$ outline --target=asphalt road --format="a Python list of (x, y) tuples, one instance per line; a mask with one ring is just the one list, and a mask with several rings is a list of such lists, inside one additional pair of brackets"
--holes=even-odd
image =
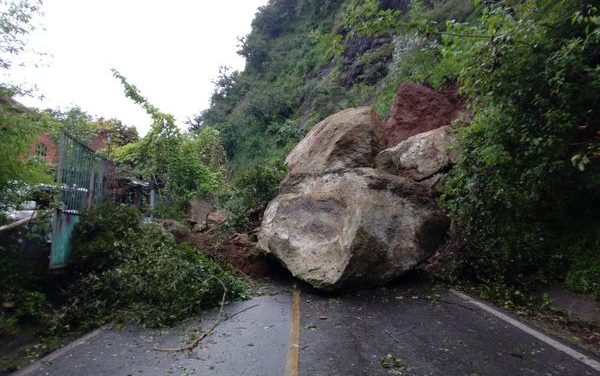
[(354, 292), (341, 295), (322, 295), (306, 288), (298, 292), (285, 292), (234, 303), (226, 307), (224, 317), (242, 312), (221, 323), (193, 353), (170, 353), (155, 351), (154, 347), (173, 347), (182, 344), (190, 333), (200, 327), (209, 328), (217, 314), (216, 310), (206, 313), (202, 321), (190, 320), (171, 330), (152, 330), (136, 327), (121, 329), (104, 329), (94, 332), (14, 375), (124, 375), (304, 375), (308, 376), (363, 375), (600, 375), (599, 358), (530, 330), (497, 310), (483, 308), (450, 291), (432, 291), (426, 286), (400, 286)]

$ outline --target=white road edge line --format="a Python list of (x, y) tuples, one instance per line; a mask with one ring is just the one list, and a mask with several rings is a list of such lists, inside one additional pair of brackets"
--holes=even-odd
[(492, 307), (484, 303), (454, 289), (450, 289), (450, 292), (466, 301), (495, 316), (552, 347), (562, 352), (583, 363), (597, 371), (600, 371), (600, 363), (592, 358), (577, 351), (572, 348), (561, 343), (528, 326)]
[(90, 340), (95, 337), (103, 331), (105, 328), (104, 326), (85, 335), (47, 355), (41, 359), (31, 364), (30, 365), (11, 374), (11, 376), (25, 376), (30, 374), (38, 369), (44, 365), (53, 361), (59, 357), (80, 346), (86, 344)]

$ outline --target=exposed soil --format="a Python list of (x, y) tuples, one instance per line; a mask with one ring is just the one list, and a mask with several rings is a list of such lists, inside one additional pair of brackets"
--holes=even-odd
[(224, 237), (216, 233), (204, 232), (187, 236), (184, 241), (194, 246), (202, 253), (219, 261), (231, 264), (242, 273), (250, 277), (257, 278), (269, 277), (281, 273), (282, 268), (276, 261), (269, 258), (258, 252), (254, 246), (253, 235), (235, 233), (232, 235)]
[(401, 84), (391, 109), (389, 117), (384, 122), (384, 132), (386, 136), (388, 147), (392, 147), (414, 135), (448, 125), (455, 119), (461, 115), (463, 108), (463, 102), (459, 96), (455, 86), (448, 86), (437, 91), (422, 85), (410, 83)]

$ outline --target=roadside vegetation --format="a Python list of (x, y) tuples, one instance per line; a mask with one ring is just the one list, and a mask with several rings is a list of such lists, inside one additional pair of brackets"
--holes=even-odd
[[(123, 325), (135, 323), (151, 327), (169, 326), (209, 308), (221, 306), (232, 300), (247, 298), (246, 283), (233, 267), (203, 255), (202, 249), (180, 242), (156, 223), (145, 223), (144, 217), (164, 218), (182, 220), (186, 217), (187, 203), (191, 197), (198, 197), (250, 213), (239, 220), (243, 224), (250, 214), (257, 218), (256, 207), (271, 199), (262, 190), (263, 173), (275, 186), (281, 176), (262, 168), (238, 178), (248, 184), (240, 189), (226, 179), (228, 160), (222, 145), (219, 131), (207, 127), (196, 133), (181, 133), (175, 124), (175, 119), (152, 105), (118, 72), (114, 71), (115, 78), (123, 84), (126, 95), (146, 110), (153, 119), (151, 131), (140, 139), (135, 129), (117, 120), (94, 117), (77, 107), (63, 110), (25, 108), (12, 98), (26, 92), (17, 85), (4, 83), (1, 88), (0, 109), (0, 226), (7, 223), (6, 212), (31, 200), (37, 201), (37, 218), (23, 228), (0, 233), (0, 336), (9, 346), (0, 355), (0, 373), (13, 370), (55, 349), (74, 336), (108, 323)], [(85, 212), (73, 235), (73, 259), (68, 268), (59, 273), (48, 270), (47, 242), (51, 213), (56, 205), (52, 190), (38, 189), (41, 184), (53, 185), (54, 168), (32, 150), (41, 134), (57, 143), (62, 130), (90, 144), (100, 135), (111, 141), (100, 153), (120, 163), (116, 174), (122, 177), (149, 181), (156, 190), (158, 204), (154, 212), (145, 206), (136, 208), (127, 205), (106, 203)], [(39, 2), (20, 1), (3, 4), (0, 20), (6, 37), (1, 40), (0, 51), (10, 55), (20, 51), (30, 30), (29, 23), (39, 12)], [(11, 66), (8, 58), (2, 61), (3, 69)], [(30, 345), (23, 347), (18, 345), (22, 340)]]
[[(600, 300), (600, 20), (599, 6), (592, 0), (432, 0), (427, 2), (394, 0), (272, 0), (257, 13), (250, 34), (240, 40), (239, 54), (246, 59), (246, 69), (239, 73), (224, 66), (216, 79), (210, 107), (190, 120), (188, 133), (179, 130), (172, 115), (161, 112), (117, 71), (112, 74), (122, 83), (126, 96), (145, 109), (152, 119), (151, 131), (143, 137), (116, 119), (94, 118), (77, 107), (65, 111), (25, 109), (11, 98), (27, 90), (6, 82), (0, 89), (0, 224), (4, 224), (3, 212), (29, 199), (36, 183), (52, 183), (53, 170), (37, 158), (23, 158), (40, 132), (56, 138), (62, 129), (89, 143), (101, 130), (111, 133), (112, 145), (101, 152), (119, 163), (119, 174), (150, 182), (157, 191), (157, 208), (153, 213), (124, 206), (101, 206), (85, 214), (74, 235), (74, 260), (59, 292), (45, 289), (48, 275), (33, 268), (22, 257), (18, 242), (0, 244), (0, 333), (13, 333), (30, 323), (50, 338), (35, 351), (46, 352), (56, 346), (61, 335), (110, 322), (165, 326), (220, 303), (224, 293), (227, 300), (246, 297), (245, 285), (232, 267), (218, 263), (191, 246), (176, 240), (156, 224), (142, 224), (143, 215), (185, 221), (189, 199), (199, 197), (227, 210), (230, 216), (219, 232), (253, 230), (286, 172), (284, 157), (315, 123), (345, 107), (372, 105), (382, 118), (387, 116), (400, 83), (415, 82), (435, 88), (459, 87), (469, 120), (454, 124), (459, 136), (455, 147), (461, 155), (450, 174), (440, 203), (464, 235), (462, 251), (435, 279), (472, 290), (486, 298), (510, 307), (547, 307), (547, 299), (537, 292), (556, 284)], [(23, 1), (7, 8), (0, 18), (6, 38), (0, 38), (0, 68), (10, 67), (10, 57), (22, 50), (31, 19), (39, 10), (39, 3)], [(43, 222), (28, 235), (41, 238)]]
[(280, 160), (313, 124), (345, 106), (372, 105), (382, 116), (386, 116), (400, 82), (411, 81), (438, 88), (458, 84), (471, 121), (455, 125), (460, 134), (457, 146), (461, 157), (452, 171), (441, 203), (465, 234), (465, 245), (457, 260), (446, 271), (446, 279), (457, 283), (467, 281), (492, 289), (522, 294), (560, 282), (573, 291), (600, 296), (600, 254), (598, 246), (600, 157), (599, 77), (598, 73), (600, 25), (599, 11), (595, 2), (574, 0), (555, 1), (537, 0), (480, 2), (465, 0), (415, 2), (364, 0), (315, 2), (278, 0), (261, 9), (254, 20), (252, 33), (241, 41), (239, 53), (248, 60), (244, 72), (223, 71), (217, 80), (211, 107), (192, 120), (192, 130), (214, 127), (222, 131), (224, 146), (237, 172), (265, 160)]

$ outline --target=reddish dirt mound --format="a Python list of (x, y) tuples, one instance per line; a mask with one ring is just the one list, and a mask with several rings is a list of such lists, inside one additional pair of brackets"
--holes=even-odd
[(384, 129), (389, 147), (395, 146), (400, 142), (414, 135), (441, 127), (450, 124), (452, 120), (458, 117), (462, 110), (462, 102), (458, 95), (456, 87), (450, 86), (439, 91), (435, 91), (422, 85), (410, 83), (401, 84), (391, 109), (390, 116), (384, 121)]
[(183, 241), (195, 247), (204, 254), (219, 261), (231, 264), (238, 270), (251, 277), (261, 278), (269, 276), (277, 272), (278, 267), (274, 261), (267, 259), (256, 251), (251, 245), (246, 234), (236, 234), (224, 239), (215, 234), (207, 233), (201, 233), (197, 234), (191, 234)]

